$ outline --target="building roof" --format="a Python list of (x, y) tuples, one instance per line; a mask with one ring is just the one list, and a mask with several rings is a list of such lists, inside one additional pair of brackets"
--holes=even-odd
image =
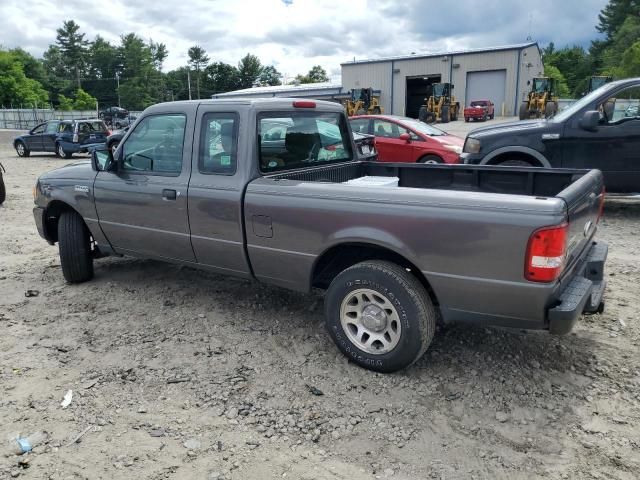
[(237, 96), (246, 95), (267, 94), (290, 93), (322, 90), (341, 89), (341, 84), (338, 84), (330, 82), (324, 82), (320, 83), (299, 84), (271, 86), (255, 87), (217, 94), (213, 97)]
[(345, 66), (357, 64), (378, 63), (399, 60), (420, 59), (425, 58), (457, 55), (483, 53), (510, 50), (520, 50), (532, 46), (538, 46), (538, 42), (529, 42), (525, 43), (507, 45), (472, 49), (453, 51), (447, 51), (396, 56), (384, 57), (373, 59), (356, 60), (342, 63), (341, 65)]

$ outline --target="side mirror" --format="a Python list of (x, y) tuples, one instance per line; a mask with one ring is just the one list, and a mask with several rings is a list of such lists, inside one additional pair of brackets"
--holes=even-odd
[(109, 171), (113, 170), (116, 165), (113, 155), (110, 149), (97, 149), (92, 151), (92, 167), (94, 171)]
[(600, 113), (595, 110), (591, 111), (586, 111), (582, 117), (579, 121), (579, 125), (582, 129), (593, 132), (597, 131), (600, 121)]
[(400, 140), (404, 140), (406, 143), (410, 143), (411, 141), (411, 139), (410, 134), (406, 133), (402, 133), (399, 137)]

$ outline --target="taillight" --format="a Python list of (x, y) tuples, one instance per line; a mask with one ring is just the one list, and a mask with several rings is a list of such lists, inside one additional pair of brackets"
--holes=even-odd
[(563, 270), (566, 256), (568, 224), (564, 224), (551, 227), (546, 227), (536, 230), (530, 237), (528, 244), (525, 262), (525, 278), (530, 281), (539, 282), (550, 282), (556, 280), (560, 275)]
[(599, 209), (597, 220), (598, 223), (601, 218), (602, 218), (604, 210), (605, 200), (605, 195), (606, 193), (604, 185), (601, 193)]
[(316, 108), (316, 102), (312, 101), (309, 101), (303, 100), (301, 101), (294, 101), (293, 103), (293, 107), (298, 108)]

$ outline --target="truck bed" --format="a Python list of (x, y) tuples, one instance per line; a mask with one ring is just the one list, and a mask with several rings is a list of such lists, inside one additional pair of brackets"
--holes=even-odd
[(581, 171), (560, 169), (548, 169), (520, 167), (502, 167), (459, 165), (385, 164), (373, 162), (350, 162), (345, 164), (322, 166), (276, 174), (268, 177), (277, 180), (296, 180), (308, 182), (341, 183), (365, 176), (398, 177), (400, 187), (509, 194), (549, 197), (555, 196), (572, 185), (576, 180), (589, 172), (588, 170)]

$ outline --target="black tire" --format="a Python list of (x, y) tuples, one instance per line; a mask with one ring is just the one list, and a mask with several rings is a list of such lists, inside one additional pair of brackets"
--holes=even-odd
[(6, 188), (3, 179), (3, 175), (1, 171), (0, 172), (0, 204), (1, 206), (4, 202), (6, 198)]
[(555, 114), (557, 110), (556, 103), (554, 102), (548, 102), (545, 107), (545, 118), (550, 118)]
[(529, 111), (528, 104), (529, 103), (526, 102), (522, 103), (519, 109), (519, 119), (522, 120), (528, 119), (530, 116)]
[(496, 165), (500, 166), (504, 166), (523, 167), (528, 167), (535, 166), (530, 163), (524, 160), (520, 160), (514, 159), (512, 160), (508, 160), (501, 162)]
[[(408, 367), (420, 358), (431, 343), (434, 335), (437, 317), (437, 313), (424, 287), (413, 275), (394, 263), (383, 261), (365, 261), (343, 271), (333, 280), (327, 291), (325, 299), (325, 321), (330, 334), (339, 349), (353, 362), (364, 368), (378, 372), (389, 373)], [(387, 353), (377, 354), (364, 351), (349, 339), (340, 319), (342, 305), (355, 290), (371, 290), (389, 300), (399, 319), (400, 331), (397, 344)]]
[(454, 108), (451, 112), (451, 113), (450, 117), (451, 121), (456, 121), (458, 120), (459, 106), (456, 104)]
[(426, 155), (418, 159), (417, 163), (434, 164), (438, 164), (443, 163), (443, 159), (436, 155)]
[(419, 120), (423, 122), (427, 122), (428, 113), (427, 110), (426, 106), (421, 106), (419, 110), (418, 117)]
[(486, 113), (485, 113), (482, 118), (482, 121), (485, 122), (486, 122), (488, 117), (487, 117)]
[(77, 212), (71, 211), (61, 213), (58, 223), (58, 234), (59, 252), (63, 274), (66, 281), (70, 283), (78, 283), (90, 280), (94, 275), (90, 233), (81, 216)]
[(67, 159), (72, 157), (72, 153), (65, 152), (63, 147), (61, 143), (56, 143), (56, 155), (61, 158), (67, 158)]
[(442, 107), (441, 112), (441, 123), (449, 123), (450, 119), (450, 113), (449, 106), (446, 106), (446, 105)]
[(30, 155), (30, 151), (27, 147), (25, 143), (21, 141), (17, 141), (14, 146), (16, 150), (17, 155), (20, 157), (29, 157)]
[(470, 119), (469, 117), (465, 117), (465, 122), (468, 123), (469, 123)]
[(111, 150), (112, 154), (115, 154), (115, 151), (119, 145), (120, 141), (116, 140), (114, 141), (112, 141), (109, 145), (109, 149)]

